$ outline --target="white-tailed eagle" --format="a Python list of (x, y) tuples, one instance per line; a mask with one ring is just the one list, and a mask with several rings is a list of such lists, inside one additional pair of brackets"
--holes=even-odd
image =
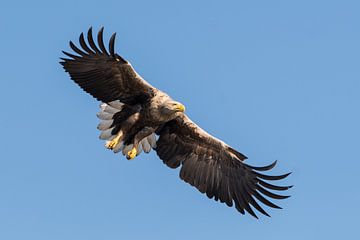
[(61, 64), (70, 75), (71, 79), (85, 91), (103, 103), (100, 106), (101, 110), (97, 116), (101, 121), (97, 128), (101, 131), (100, 138), (107, 141), (105, 146), (116, 153), (121, 152), (128, 159), (133, 159), (142, 151), (147, 153), (153, 148), (164, 163), (171, 168), (181, 167), (180, 178), (211, 198), (235, 207), (242, 214), (246, 212), (257, 218), (254, 209), (265, 215), (269, 216), (258, 202), (273, 208), (281, 208), (270, 201), (267, 198), (282, 199), (289, 197), (274, 193), (268, 190), (284, 191), (292, 186), (279, 186), (271, 184), (265, 181), (270, 181), (284, 179), (288, 174), (276, 176), (266, 175), (260, 172), (271, 170), (275, 166), (276, 162), (264, 167), (254, 167), (243, 162), (247, 157), (220, 140), (210, 135), (190, 120), (186, 114), (184, 105), (174, 100), (170, 96), (149, 84), (135, 71), (131, 64), (114, 51), (115, 33), (111, 36), (108, 49), (104, 46), (103, 37), (103, 28), (97, 33), (97, 45), (92, 37), (92, 27), (87, 32), (87, 41), (82, 33), (79, 39), (81, 49), (70, 41), (70, 47), (75, 53), (62, 52), (69, 58), (62, 58)]

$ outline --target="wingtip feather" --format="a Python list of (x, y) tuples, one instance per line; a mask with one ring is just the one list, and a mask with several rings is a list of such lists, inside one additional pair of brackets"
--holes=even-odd
[(105, 47), (103, 40), (103, 35), (104, 27), (101, 27), (99, 31), (97, 36), (98, 42), (100, 48), (103, 53), (104, 54), (109, 56), (109, 55)]
[(115, 43), (116, 33), (113, 33), (110, 39), (109, 44), (109, 51), (111, 56), (114, 57), (115, 55), (115, 49), (114, 51)]

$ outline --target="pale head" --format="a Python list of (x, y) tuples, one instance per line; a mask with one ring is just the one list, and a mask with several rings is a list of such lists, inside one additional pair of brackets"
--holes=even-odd
[(176, 113), (183, 112), (185, 111), (185, 106), (179, 102), (171, 100), (164, 102), (161, 108), (161, 113), (165, 115), (172, 116), (176, 117)]

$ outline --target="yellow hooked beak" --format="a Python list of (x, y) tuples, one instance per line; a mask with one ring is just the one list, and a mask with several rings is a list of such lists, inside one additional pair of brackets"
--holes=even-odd
[(179, 103), (180, 104), (176, 104), (175, 106), (175, 110), (180, 112), (184, 112), (185, 110), (185, 106)]

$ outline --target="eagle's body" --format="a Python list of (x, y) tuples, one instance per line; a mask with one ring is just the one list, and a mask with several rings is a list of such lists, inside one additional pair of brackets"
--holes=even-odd
[(272, 169), (276, 162), (268, 166), (262, 167), (254, 167), (243, 163), (245, 156), (220, 140), (207, 133), (189, 119), (184, 113), (185, 107), (161, 91), (152, 86), (139, 76), (130, 64), (114, 51), (115, 34), (110, 38), (108, 54), (103, 42), (103, 29), (100, 30), (97, 37), (98, 45), (94, 43), (91, 27), (87, 35), (88, 45), (85, 41), (84, 34), (80, 35), (79, 41), (83, 51), (70, 42), (70, 46), (78, 55), (63, 52), (71, 59), (63, 59), (61, 63), (74, 81), (83, 89), (102, 102), (100, 111), (97, 115), (101, 121), (97, 128), (102, 131), (99, 138), (107, 140), (106, 147), (112, 150), (116, 153), (121, 151), (128, 159), (133, 159), (143, 150), (148, 153), (153, 148), (166, 165), (172, 168), (181, 166), (180, 177), (195, 187), (210, 198), (224, 202), (229, 206), (235, 205), (236, 209), (243, 214), (247, 212), (256, 217), (250, 205), (262, 213), (268, 215), (257, 202), (256, 199), (266, 205), (275, 208), (280, 208), (268, 200), (264, 196), (277, 199), (282, 199), (287, 197), (270, 192), (266, 189), (279, 190), (287, 190), (291, 186), (275, 186), (262, 180), (281, 180), (290, 174), (271, 176), (262, 174), (258, 172)]

